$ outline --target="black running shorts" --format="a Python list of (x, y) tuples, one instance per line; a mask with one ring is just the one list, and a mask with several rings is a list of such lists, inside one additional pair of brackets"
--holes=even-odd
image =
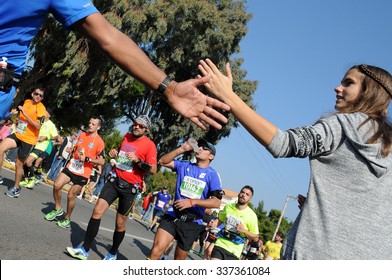
[(115, 182), (113, 182), (107, 181), (104, 186), (100, 193), (100, 194), (99, 198), (104, 199), (110, 206), (118, 197), (118, 202), (117, 213), (127, 216), (130, 212), (132, 210), (132, 206), (135, 195), (136, 194), (132, 193), (132, 188), (121, 188), (117, 186)]
[(168, 215), (164, 215), (161, 220), (159, 228), (164, 230), (171, 234), (177, 241), (179, 248), (185, 251), (189, 251), (192, 247), (193, 243), (199, 236), (201, 232), (205, 230), (205, 226), (199, 224), (194, 222), (184, 222), (174, 218)]
[(235, 255), (228, 251), (222, 248), (215, 245), (211, 254), (211, 258), (214, 258), (222, 260), (238, 260), (238, 259)]

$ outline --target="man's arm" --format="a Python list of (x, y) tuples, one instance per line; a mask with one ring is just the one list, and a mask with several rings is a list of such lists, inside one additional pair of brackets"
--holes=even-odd
[[(167, 75), (159, 69), (136, 44), (133, 40), (110, 24), (100, 13), (94, 13), (72, 25), (73, 29), (91, 39), (123, 70), (148, 86), (156, 91)], [(189, 119), (204, 130), (208, 129), (205, 123), (219, 129), (222, 127), (217, 121), (223, 123), (227, 123), (227, 118), (214, 109), (213, 107), (229, 111), (230, 107), (224, 103), (201, 93), (197, 88), (209, 81), (209, 76), (196, 79), (192, 79), (179, 83), (171, 81), (164, 93), (166, 99), (170, 106), (180, 114)]]
[(44, 122), (44, 118), (43, 116), (38, 118), (37, 120), (31, 118), (30, 115), (28, 115), (24, 107), (22, 106), (18, 106), (18, 108), (24, 115), (30, 124), (34, 126), (35, 128), (39, 130), (40, 129), (43, 122)]
[(185, 141), (181, 146), (170, 152), (162, 156), (159, 160), (159, 164), (172, 170), (174, 169), (174, 159), (181, 154), (182, 154), (193, 149), (191, 145), (190, 145), (188, 141)]
[(180, 199), (174, 202), (174, 207), (181, 211), (191, 207), (197, 206), (205, 208), (219, 208), (221, 203), (221, 200), (214, 196), (209, 197), (211, 198), (205, 199)]
[(246, 235), (246, 237), (250, 240), (257, 241), (259, 237), (258, 234), (253, 233), (247, 230), (242, 223), (241, 223), (237, 225), (237, 229), (239, 233), (240, 232)]

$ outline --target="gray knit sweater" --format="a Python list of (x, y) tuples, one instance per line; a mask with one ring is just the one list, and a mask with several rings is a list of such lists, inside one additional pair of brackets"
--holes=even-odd
[(366, 144), (373, 131), (374, 123), (370, 121), (358, 129), (359, 125), (368, 117), (362, 113), (352, 114), (338, 114), (321, 119), (314, 125), (284, 131), (278, 130), (273, 140), (267, 149), (275, 157), (309, 157), (310, 163), (310, 183), (305, 204), (294, 223), (284, 242), (281, 253), (282, 259), (314, 259), (318, 260), (329, 259), (392, 259), (392, 175), (391, 171), (392, 163), (392, 154), (383, 159), (380, 154), (381, 144)]

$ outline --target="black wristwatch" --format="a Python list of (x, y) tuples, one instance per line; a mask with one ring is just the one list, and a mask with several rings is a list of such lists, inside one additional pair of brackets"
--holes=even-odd
[(85, 157), (85, 162), (90, 163), (92, 159), (89, 157)]
[(168, 86), (172, 80), (167, 76), (166, 77), (161, 83), (158, 87), (156, 91), (158, 93), (162, 95), (164, 95), (164, 93)]

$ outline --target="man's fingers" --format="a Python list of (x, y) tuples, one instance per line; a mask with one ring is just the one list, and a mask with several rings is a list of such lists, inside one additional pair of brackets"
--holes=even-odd
[(210, 79), (210, 75), (204, 75), (202, 78), (201, 75), (199, 79), (199, 77), (196, 79), (192, 79), (193, 84), (197, 87), (201, 86), (207, 83)]
[(199, 117), (204, 124), (209, 124), (207, 125), (212, 126), (218, 129), (221, 129), (222, 127), (223, 126), (219, 124), (219, 123), (209, 116), (205, 115), (207, 114), (202, 113)]
[(189, 119), (199, 127), (205, 131), (207, 131), (207, 127), (200, 121), (198, 117), (193, 117)]
[[(221, 119), (221, 115), (226, 121), (223, 122), (226, 123), (227, 121), (227, 120), (226, 117), (225, 117), (218, 112), (211, 108), (212, 107), (221, 109), (226, 111), (230, 111), (230, 106), (225, 103), (218, 100), (214, 98), (207, 96), (206, 101), (209, 109), (216, 111), (214, 112), (214, 118), (218, 118)], [(205, 112), (210, 115), (212, 114), (210, 112)], [(219, 116), (215, 114), (219, 114)]]

